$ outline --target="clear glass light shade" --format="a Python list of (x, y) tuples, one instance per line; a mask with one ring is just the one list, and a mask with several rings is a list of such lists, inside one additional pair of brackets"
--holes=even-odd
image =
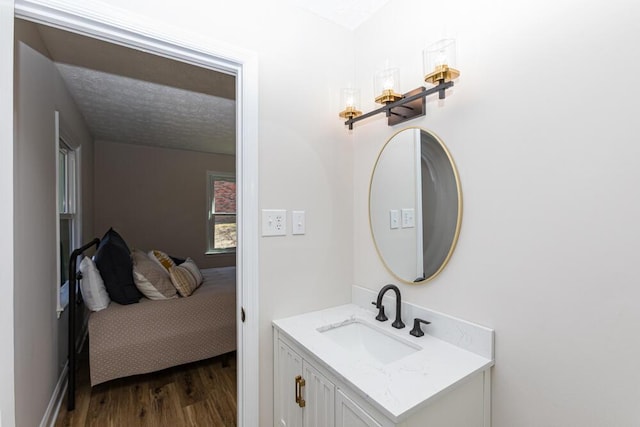
[(423, 63), (425, 76), (425, 80), (434, 83), (442, 80), (446, 81), (457, 78), (459, 74), (457, 70), (457, 52), (455, 39), (442, 39), (428, 46), (423, 52)]
[(346, 88), (341, 89), (340, 106), (341, 109), (345, 109), (350, 107), (354, 109), (358, 109), (361, 105), (360, 100), (360, 93), (359, 89)]
[(344, 118), (348, 120), (352, 118), (357, 117), (363, 113), (357, 109), (360, 107), (360, 93), (359, 89), (347, 88), (341, 89), (340, 104), (340, 109), (343, 110), (339, 113), (339, 117)]
[(399, 92), (399, 68), (390, 68), (377, 72), (374, 77), (374, 94), (380, 94), (387, 90), (391, 90), (395, 92)]
[(423, 51), (424, 69), (425, 75), (433, 71), (438, 67), (444, 65), (454, 68), (456, 67), (456, 41), (453, 39), (442, 39), (430, 45)]
[(375, 101), (376, 103), (385, 104), (391, 103), (403, 97), (399, 93), (399, 68), (388, 68), (376, 73), (374, 77), (374, 93), (376, 96)]

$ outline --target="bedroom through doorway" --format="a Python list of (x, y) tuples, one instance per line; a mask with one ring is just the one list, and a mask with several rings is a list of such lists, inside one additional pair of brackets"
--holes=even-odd
[[(93, 200), (86, 201), (91, 208), (83, 211), (84, 221), (93, 224), (93, 235), (81, 237), (85, 241), (102, 236), (110, 226), (117, 230), (131, 247), (147, 251), (156, 249), (178, 258), (192, 258), (200, 269), (232, 267), (237, 264), (236, 200), (240, 197), (236, 188), (236, 80), (234, 76), (39, 24), (16, 19), (16, 36), (24, 34), (23, 44), (51, 61), (82, 114), (85, 123), (93, 138), (93, 164), (82, 164), (80, 185), (93, 187)], [(182, 425), (185, 419), (211, 420), (212, 425), (237, 425), (237, 361), (241, 355), (226, 354), (153, 373), (109, 381), (88, 390), (89, 396), (79, 397), (75, 412), (67, 414), (62, 408), (63, 425), (85, 425), (79, 418), (99, 415), (112, 420), (126, 412), (138, 424), (145, 416), (151, 426), (159, 412), (169, 424)], [(132, 395), (139, 395), (138, 405), (130, 405)], [(119, 393), (125, 396), (122, 404), (117, 403)], [(110, 406), (104, 406), (105, 396), (109, 396)], [(123, 419), (115, 424), (126, 425), (130, 422)]]

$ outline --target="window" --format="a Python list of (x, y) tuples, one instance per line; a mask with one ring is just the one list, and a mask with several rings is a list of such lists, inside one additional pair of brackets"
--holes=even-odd
[(236, 206), (236, 187), (235, 176), (230, 174), (211, 172), (207, 172), (207, 185), (208, 209), (207, 216), (208, 220), (207, 225), (207, 254), (231, 252), (235, 252), (237, 243)]
[(59, 252), (60, 274), (59, 286), (62, 287), (69, 280), (69, 257), (73, 249), (75, 242), (76, 212), (76, 153), (61, 139), (59, 139), (58, 154), (58, 210), (59, 232)]
[(59, 112), (55, 110), (55, 138), (52, 142), (56, 147), (56, 180), (55, 184), (56, 200), (56, 230), (58, 243), (56, 253), (57, 266), (58, 270), (57, 275), (53, 280), (57, 289), (56, 310), (59, 318), (69, 302), (69, 260), (71, 252), (80, 245), (81, 237), (81, 207), (79, 190), (81, 185), (80, 172), (81, 147), (72, 148), (71, 140), (61, 125), (61, 120)]

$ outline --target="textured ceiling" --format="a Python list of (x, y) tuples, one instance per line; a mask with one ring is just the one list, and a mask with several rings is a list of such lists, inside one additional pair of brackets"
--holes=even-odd
[(45, 26), (39, 26), (39, 32), (68, 89), (82, 113), (90, 131), (96, 140), (157, 146), (168, 148), (227, 154), (235, 154), (235, 77), (230, 75), (101, 41)]
[(95, 139), (186, 150), (233, 154), (235, 147), (235, 101), (200, 93), (74, 66), (63, 64), (56, 64), (68, 89), (84, 116), (85, 120)]
[(390, 0), (294, 0), (294, 3), (314, 13), (351, 30), (355, 29), (389, 1)]

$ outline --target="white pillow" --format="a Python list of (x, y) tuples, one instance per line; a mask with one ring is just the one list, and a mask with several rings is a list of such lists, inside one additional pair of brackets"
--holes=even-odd
[(105, 287), (103, 280), (93, 260), (88, 257), (84, 257), (80, 264), (80, 271), (82, 274), (82, 278), (80, 282), (80, 288), (86, 307), (92, 311), (99, 311), (106, 308), (110, 304), (110, 299)]

